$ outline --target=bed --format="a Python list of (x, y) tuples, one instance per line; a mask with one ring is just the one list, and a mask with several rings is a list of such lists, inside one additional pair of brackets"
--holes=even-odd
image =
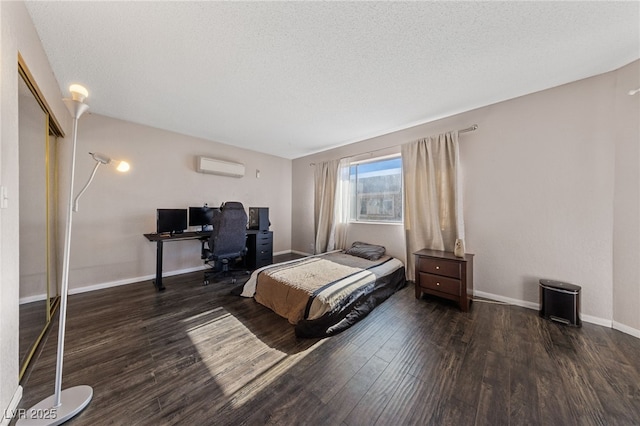
[(366, 256), (349, 254), (350, 250), (344, 251), (336, 251), (267, 266), (254, 271), (242, 289), (241, 296), (252, 297), (259, 303), (269, 308), (295, 326), (295, 332), (298, 337), (324, 337), (339, 333), (362, 319), (377, 306), (398, 290), (405, 286), (405, 268), (401, 261), (388, 255), (374, 256)]

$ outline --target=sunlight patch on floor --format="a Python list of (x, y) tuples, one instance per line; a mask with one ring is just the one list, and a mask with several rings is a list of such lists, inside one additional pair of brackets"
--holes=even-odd
[(252, 380), (236, 391), (232, 398), (231, 404), (234, 409), (240, 407), (249, 401), (257, 394), (267, 388), (310, 353), (324, 343), (327, 339), (322, 339), (310, 347), (303, 351), (290, 355), (285, 355), (278, 361), (273, 363), (254, 376)]
[(306, 356), (323, 343), (326, 339), (320, 340), (310, 347), (290, 355), (277, 347), (295, 347), (291, 342), (286, 342), (282, 336), (276, 336), (271, 333), (262, 333), (259, 326), (253, 330), (224, 309), (220, 307), (193, 316), (183, 320), (187, 325), (186, 331), (189, 338), (201, 357), (201, 361), (224, 394), (228, 397), (233, 407), (239, 407), (279, 378)]

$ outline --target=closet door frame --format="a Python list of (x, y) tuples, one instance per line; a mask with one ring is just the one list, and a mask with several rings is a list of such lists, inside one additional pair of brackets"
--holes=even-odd
[(18, 52), (18, 74), (27, 87), (42, 110), (44, 115), (43, 131), (43, 144), (45, 163), (45, 217), (46, 222), (44, 240), (46, 256), (46, 280), (44, 292), (45, 296), (45, 310), (44, 314), (46, 319), (34, 342), (30, 344), (25, 357), (21, 354), (19, 376), (19, 381), (22, 379), (38, 347), (51, 323), (60, 301), (60, 293), (58, 272), (58, 231), (58, 192), (57, 141), (59, 137), (64, 137), (63, 130), (48, 104), (22, 56)]

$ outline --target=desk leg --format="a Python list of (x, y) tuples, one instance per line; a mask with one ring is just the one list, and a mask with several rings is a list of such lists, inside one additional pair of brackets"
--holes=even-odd
[(154, 281), (155, 286), (157, 291), (161, 291), (166, 290), (162, 283), (162, 275), (163, 253), (163, 241), (157, 241), (156, 267), (156, 277)]

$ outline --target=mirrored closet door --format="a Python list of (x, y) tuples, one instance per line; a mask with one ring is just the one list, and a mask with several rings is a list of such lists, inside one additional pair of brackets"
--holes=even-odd
[(18, 84), (19, 128), (19, 233), (20, 239), (19, 348), (20, 378), (21, 380), (53, 316), (59, 300), (57, 265), (57, 224), (56, 155), (55, 142), (57, 137), (62, 135), (60, 127), (50, 113), (48, 106), (22, 58), (19, 57), (18, 66), (20, 78)]

